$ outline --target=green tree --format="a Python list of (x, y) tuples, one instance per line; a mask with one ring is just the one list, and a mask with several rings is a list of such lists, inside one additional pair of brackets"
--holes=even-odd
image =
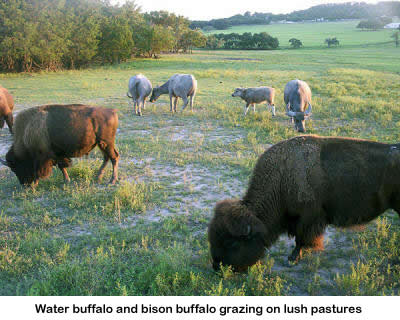
[(296, 49), (302, 47), (303, 45), (301, 41), (301, 40), (295, 38), (291, 38), (289, 41), (289, 42), (293, 49), (294, 48)]

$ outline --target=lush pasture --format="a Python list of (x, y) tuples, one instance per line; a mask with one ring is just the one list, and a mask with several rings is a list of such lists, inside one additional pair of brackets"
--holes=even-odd
[(360, 21), (354, 20), (349, 21), (337, 22), (328, 22), (318, 23), (310, 22), (287, 24), (253, 25), (234, 26), (226, 30), (213, 30), (207, 34), (222, 33), (231, 33), (233, 32), (241, 34), (245, 32), (250, 32), (255, 33), (266, 32), (273, 36), (278, 38), (281, 47), (289, 47), (289, 39), (294, 38), (300, 39), (305, 47), (310, 48), (316, 48), (326, 46), (323, 41), (327, 38), (337, 37), (341, 45), (346, 47), (365, 46), (377, 43), (387, 42), (392, 40), (390, 37), (394, 30), (365, 31), (355, 28)]
[[(275, 295), (398, 294), (400, 279), (399, 249), (400, 219), (392, 210), (367, 226), (365, 231), (328, 229), (325, 242), (326, 250), (319, 254), (308, 254), (298, 265), (290, 266), (286, 259), (294, 244), (293, 240), (284, 236), (268, 250), (266, 258), (244, 274), (234, 274), (227, 268), (217, 274), (211, 269), (206, 230), (215, 202), (228, 197), (239, 197), (243, 194), (257, 157), (273, 143), (297, 135), (283, 113), (283, 86), (289, 79), (297, 78), (306, 79), (313, 91), (313, 118), (308, 123), (308, 133), (359, 137), (388, 142), (400, 142), (400, 68), (398, 63), (399, 51), (389, 45), (381, 46), (302, 50), (279, 50), (270, 52), (220, 51), (199, 51), (192, 55), (170, 55), (158, 60), (136, 60), (119, 66), (53, 73), (0, 75), (0, 84), (10, 90), (15, 97), (18, 111), (31, 106), (48, 103), (91, 103), (118, 109), (120, 122), (116, 145), (121, 154), (120, 183), (112, 187), (105, 185), (112, 170), (108, 166), (104, 184), (93, 180), (102, 158), (98, 151), (86, 158), (75, 160), (73, 168), (69, 170), (72, 182), (64, 186), (61, 173), (55, 170), (51, 178), (40, 182), (36, 189), (20, 187), (15, 176), (5, 166), (0, 168), (0, 294), (5, 295), (254, 295)], [(154, 104), (148, 104), (143, 117), (136, 117), (125, 95), (129, 76), (143, 72), (156, 86), (176, 72), (193, 73), (198, 81), (199, 90), (193, 114), (189, 110), (175, 115), (169, 113), (168, 98), (164, 95)], [(277, 89), (277, 117), (273, 118), (264, 106), (259, 106), (256, 114), (251, 112), (243, 119), (243, 102), (231, 97), (234, 87), (241, 86), (271, 85)], [(0, 156), (4, 156), (11, 140), (7, 129), (0, 130)]]

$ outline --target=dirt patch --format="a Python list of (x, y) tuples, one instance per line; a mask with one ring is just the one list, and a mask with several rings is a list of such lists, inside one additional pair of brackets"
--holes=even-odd
[(262, 61), (264, 60), (252, 58), (243, 58), (227, 57), (229, 58), (224, 58), (224, 60), (239, 61)]

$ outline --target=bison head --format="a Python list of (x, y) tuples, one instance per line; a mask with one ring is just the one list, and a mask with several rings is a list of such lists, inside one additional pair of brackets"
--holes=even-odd
[(286, 114), (293, 119), (294, 119), (295, 127), (296, 131), (304, 133), (306, 131), (305, 120), (307, 120), (311, 115), (312, 111), (312, 107), (310, 103), (308, 103), (308, 108), (304, 112), (302, 111), (293, 111), (301, 108), (291, 107), (289, 103), (286, 107)]
[(150, 98), (150, 102), (154, 102), (159, 98), (162, 93), (160, 87), (161, 86), (156, 86), (158, 87), (153, 88), (151, 97)]
[(208, 230), (208, 237), (212, 259), (213, 268), (217, 271), (221, 265), (231, 265), (234, 271), (246, 271), (248, 267), (254, 264), (265, 255), (264, 237), (266, 232), (263, 224), (240, 200), (225, 200), (216, 204), (214, 216), (210, 223)]
[(245, 90), (244, 88), (236, 88), (232, 95), (232, 97), (242, 97), (243, 94)]
[(35, 159), (31, 156), (29, 154), (25, 154), (24, 157), (17, 157), (12, 146), (6, 155), (6, 160), (0, 159), (1, 163), (7, 166), (14, 172), (18, 179), (21, 184), (25, 185), (36, 184), (39, 178), (43, 178), (49, 176), (51, 172), (53, 164), (54, 164), (52, 160), (46, 160), (42, 161)]

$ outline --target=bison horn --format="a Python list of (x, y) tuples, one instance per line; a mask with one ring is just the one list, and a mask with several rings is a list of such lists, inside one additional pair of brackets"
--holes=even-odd
[(7, 161), (0, 158), (0, 162), (4, 165), (8, 167), (9, 167), (9, 165)]

